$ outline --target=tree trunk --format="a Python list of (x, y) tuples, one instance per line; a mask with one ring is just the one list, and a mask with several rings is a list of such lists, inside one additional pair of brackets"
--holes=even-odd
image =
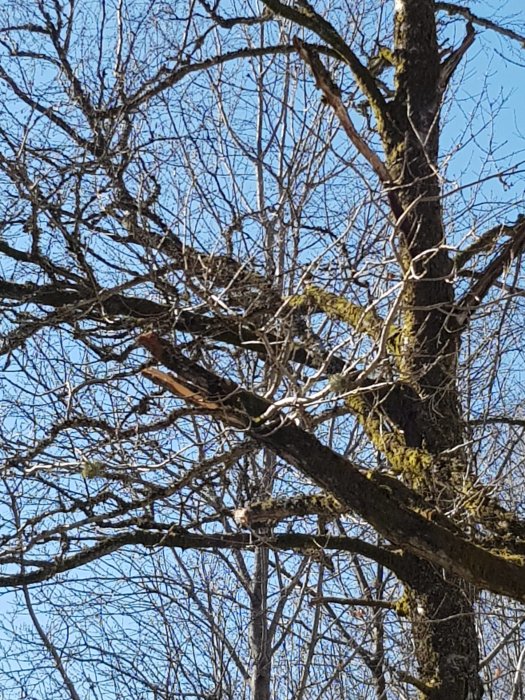
[[(404, 480), (445, 513), (455, 498), (455, 485), (465, 471), (460, 446), (463, 442), (455, 374), (458, 346), (452, 313), (453, 304), (452, 265), (446, 248), (437, 171), (439, 144), (439, 113), (442, 96), (441, 69), (437, 40), (434, 2), (430, 0), (399, 0), (396, 4), (394, 45), (396, 93), (392, 110), (392, 127), (382, 133), (390, 173), (402, 214), (399, 235), (399, 251), (405, 275), (399, 367), (402, 380), (411, 386), (416, 397), (411, 413), (411, 444), (433, 458), (415, 474), (407, 469)], [(427, 688), (422, 695), (438, 700), (478, 700), (484, 693), (478, 673), (479, 663), (478, 642), (474, 619), (472, 597), (458, 579), (445, 578), (443, 572), (420, 560), (411, 557), (406, 595), (420, 679)]]
[(268, 566), (268, 547), (258, 547), (255, 554), (255, 563), (251, 594), (250, 647), (252, 665), (251, 676), (251, 686), (252, 700), (270, 700), (271, 654), (271, 641), (269, 637), (267, 609), (267, 589), (269, 573)]
[(479, 700), (483, 694), (483, 687), (478, 674), (479, 664), (478, 641), (471, 596), (465, 589), (465, 584), (456, 579), (444, 578), (441, 572), (427, 564), (414, 559), (411, 566), (412, 588), (407, 588), (406, 596), (412, 628), (419, 677), (428, 688), (428, 693), (423, 691), (422, 696), (437, 700)]

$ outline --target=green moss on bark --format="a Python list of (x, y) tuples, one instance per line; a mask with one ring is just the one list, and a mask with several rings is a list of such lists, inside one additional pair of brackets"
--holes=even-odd
[[(386, 323), (374, 308), (364, 308), (360, 305), (351, 302), (345, 298), (312, 285), (308, 285), (302, 294), (291, 297), (287, 302), (294, 308), (305, 306), (324, 312), (331, 318), (339, 320), (348, 325), (358, 332), (363, 333), (375, 340), (380, 340)], [(399, 330), (394, 326), (388, 331), (387, 348), (391, 353), (396, 353), (398, 348)]]
[(435, 461), (432, 455), (422, 448), (407, 447), (402, 431), (392, 428), (388, 429), (384, 426), (384, 422), (379, 410), (373, 410), (362, 396), (354, 395), (346, 398), (346, 404), (358, 418), (372, 444), (386, 457), (393, 472), (404, 477), (406, 481), (416, 488), (424, 486), (428, 478), (429, 473)]

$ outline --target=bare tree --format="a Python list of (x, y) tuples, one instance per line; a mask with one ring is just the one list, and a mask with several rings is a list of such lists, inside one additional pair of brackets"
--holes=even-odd
[(9, 610), (2, 624), (2, 684), (11, 697), (167, 698), (429, 698), (436, 700), (524, 697), (525, 521), (523, 517), (523, 296), (521, 257), (525, 242), (520, 127), (504, 121), (510, 71), (522, 71), (525, 24), (500, 2), (498, 16), (463, 4), (417, 0), (311, 4), (305, 0), (181, 2), (19, 0), (5, 3), (0, 16), (0, 124), (2, 345), (2, 483), (0, 581)]

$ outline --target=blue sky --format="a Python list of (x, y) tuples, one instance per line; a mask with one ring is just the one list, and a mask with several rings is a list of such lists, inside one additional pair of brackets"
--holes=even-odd
[[(489, 227), (495, 221), (512, 222), (523, 208), (525, 156), (525, 131), (522, 118), (525, 102), (524, 86), (525, 70), (525, 52), (519, 44), (482, 27), (476, 26), (476, 40), (458, 70), (450, 89), (455, 99), (450, 111), (444, 110), (442, 144), (442, 156), (454, 153), (447, 165), (445, 191), (451, 192), (459, 186), (465, 188), (452, 200), (457, 211), (456, 199), (466, 206), (476, 191), (476, 209), (464, 217), (463, 234), (470, 226), (469, 220), (485, 220)], [(525, 17), (521, 0), (510, 0), (502, 3), (480, 2), (469, 4), (476, 15), (500, 22), (519, 33), (525, 34)], [(517, 170), (500, 177), (499, 173), (517, 164)], [(502, 20), (514, 16), (514, 22)]]

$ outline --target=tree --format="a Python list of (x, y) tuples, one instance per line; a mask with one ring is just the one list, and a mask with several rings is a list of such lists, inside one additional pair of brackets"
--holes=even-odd
[[(507, 67), (521, 64), (525, 29), (512, 17), (491, 18), (462, 4), (417, 0), (312, 4), (305, 0), (166, 3), (23, 0), (4, 6), (0, 29), (2, 237), (0, 241), (3, 316), (2, 537), (0, 584), (28, 616), (4, 623), (5, 685), (21, 697), (248, 698), (426, 697), (435, 700), (523, 697), (521, 674), (525, 653), (518, 643), (525, 596), (525, 525), (522, 499), (522, 255), (525, 227), (519, 196), (521, 146), (513, 139), (510, 155), (499, 155), (499, 140), (486, 138), (504, 103), (491, 102), (491, 85), (474, 102), (468, 94), (469, 76), (495, 37), (505, 49), (496, 53)], [(469, 158), (483, 163), (471, 178)]]

